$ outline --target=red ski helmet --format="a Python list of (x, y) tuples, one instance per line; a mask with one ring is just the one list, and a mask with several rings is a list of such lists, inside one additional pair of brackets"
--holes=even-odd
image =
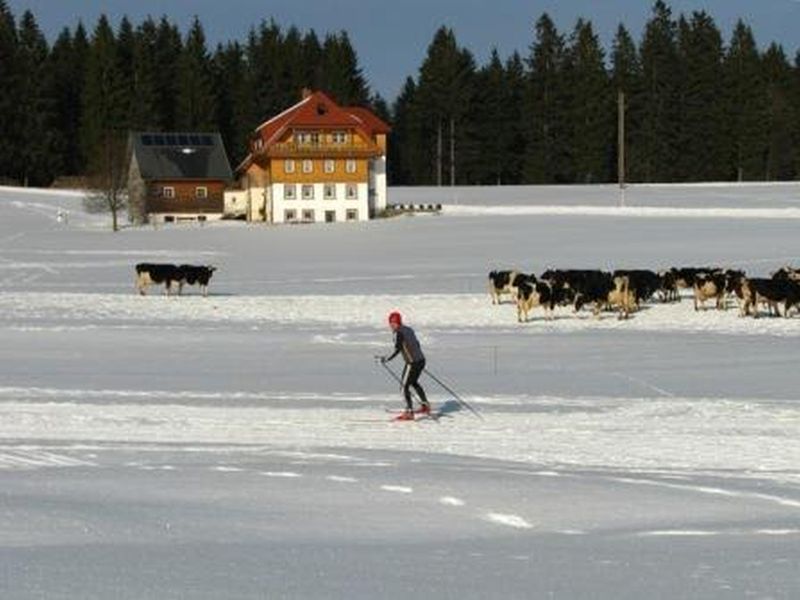
[(392, 312), (388, 315), (388, 320), (389, 324), (397, 323), (395, 324), (400, 325), (402, 324), (402, 317), (400, 313), (396, 311)]

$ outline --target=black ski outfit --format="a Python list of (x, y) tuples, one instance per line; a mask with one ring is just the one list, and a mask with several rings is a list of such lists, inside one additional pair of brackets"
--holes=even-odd
[(413, 407), (410, 388), (413, 387), (417, 393), (423, 406), (427, 406), (428, 402), (425, 392), (418, 380), (425, 367), (426, 361), (419, 342), (412, 328), (401, 324), (394, 333), (394, 352), (382, 360), (388, 362), (395, 358), (398, 354), (402, 353), (405, 363), (402, 378), (402, 390), (405, 398), (408, 411), (412, 411)]

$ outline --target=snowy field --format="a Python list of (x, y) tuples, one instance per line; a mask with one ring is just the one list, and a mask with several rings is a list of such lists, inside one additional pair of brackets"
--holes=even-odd
[[(108, 217), (82, 213), (80, 194), (0, 188), (0, 598), (447, 598), (798, 598), (800, 585), (800, 317), (742, 319), (735, 308), (694, 312), (690, 298), (674, 304), (650, 304), (626, 321), (560, 309), (550, 323), (537, 310), (532, 321), (519, 325), (513, 305), (491, 306), (485, 274), (494, 268), (660, 268), (709, 264), (742, 268), (758, 276), (800, 260), (800, 184), (769, 185), (632, 186), (622, 195), (614, 186), (389, 190), (392, 203), (444, 203), (442, 214), (351, 224), (269, 227), (233, 223), (108, 231)], [(372, 358), (390, 350), (386, 314), (396, 309), (419, 331), (431, 369), (480, 411), (481, 419), (463, 409), (432, 380), (422, 379), (442, 418), (394, 424), (386, 411), (402, 406), (396, 385)], [(133, 267), (138, 261), (217, 265), (208, 299), (189, 287), (181, 298), (133, 294)]]

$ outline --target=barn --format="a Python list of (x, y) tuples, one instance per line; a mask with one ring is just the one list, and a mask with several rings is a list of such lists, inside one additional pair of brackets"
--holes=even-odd
[(130, 136), (130, 159), (128, 177), (128, 206), (130, 221), (135, 224), (214, 220), (221, 218), (224, 212), (224, 191), (232, 180), (232, 172), (221, 136), (217, 133), (163, 133), (133, 132)]

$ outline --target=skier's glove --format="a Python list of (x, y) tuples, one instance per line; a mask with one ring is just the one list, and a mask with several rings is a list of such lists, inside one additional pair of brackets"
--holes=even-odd
[(381, 364), (385, 364), (387, 361), (387, 357), (385, 356), (380, 356), (379, 359), (381, 363)]

